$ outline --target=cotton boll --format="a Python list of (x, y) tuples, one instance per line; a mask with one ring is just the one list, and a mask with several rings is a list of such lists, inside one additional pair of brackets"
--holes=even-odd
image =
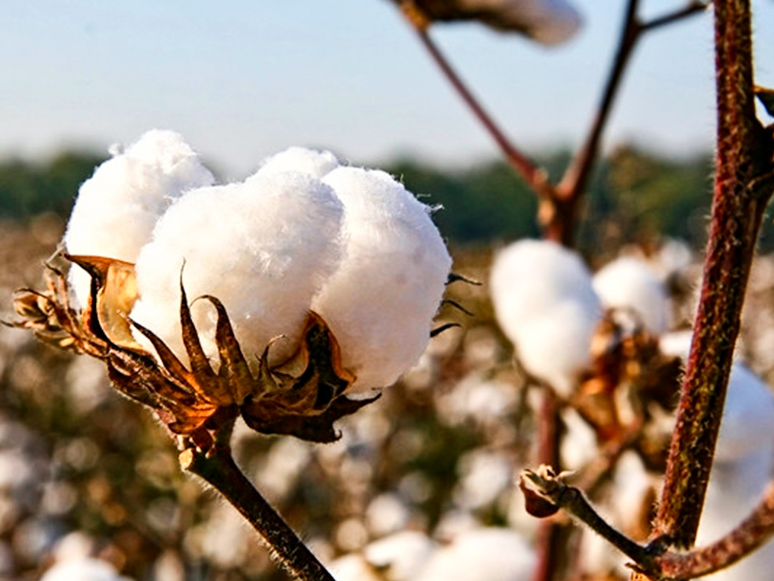
[(328, 568), (330, 572), (337, 581), (384, 581), (362, 555), (357, 553), (342, 556), (331, 563)]
[(531, 579), (536, 562), (534, 552), (521, 535), (508, 529), (496, 528), (482, 528), (461, 533), (451, 544), (436, 551), (426, 566), (416, 578), (417, 581), (524, 581)]
[(330, 326), (341, 347), (344, 367), (357, 376), (353, 391), (389, 386), (405, 371), (417, 362), (428, 344), (432, 321), (442, 297), (451, 264), (451, 259), (437, 229), (430, 218), (430, 210), (385, 172), (340, 166), (325, 176), (323, 181), (334, 189), (345, 209), (342, 231), (344, 255), (338, 269), (327, 282), (311, 306)]
[(263, 176), (273, 173), (279, 173), (291, 171), (304, 173), (321, 178), (340, 165), (337, 159), (330, 151), (320, 151), (297, 147), (291, 147), (268, 158), (263, 162), (256, 175)]
[[(244, 183), (193, 190), (178, 200), (162, 217), (153, 233), (153, 241), (143, 248), (137, 260), (136, 269), (140, 297), (132, 312), (132, 318), (152, 330), (184, 358), (179, 320), (179, 277), (184, 264), (183, 279), (189, 301), (206, 293), (222, 300), (246, 356), (259, 355), (271, 339), (284, 334), (288, 339), (278, 341), (272, 352), (277, 361), (290, 353), (297, 342), (313, 296), (335, 268), (340, 255), (338, 236), (343, 213), (342, 206), (329, 186), (308, 175), (286, 172), (253, 177)], [(200, 301), (191, 309), (206, 352), (213, 357), (217, 352), (213, 336), (215, 316), (212, 306)]]
[(378, 570), (383, 572), (383, 576), (390, 581), (413, 581), (437, 549), (437, 544), (422, 532), (406, 530), (398, 532), (370, 544), (364, 549), (364, 554), (367, 561)]
[(77, 559), (67, 560), (57, 563), (46, 572), (41, 579), (42, 581), (130, 581), (128, 578), (120, 576), (112, 565), (104, 561), (92, 558), (79, 558)]
[[(82, 184), (63, 239), (67, 250), (72, 255), (94, 255), (134, 262), (141, 247), (149, 241), (156, 221), (173, 201), (187, 190), (212, 184), (214, 177), (201, 163), (196, 154), (178, 134), (170, 131), (153, 130), (146, 133), (123, 153), (118, 154), (99, 166), (92, 177)], [(80, 303), (85, 305), (89, 289), (89, 276), (80, 268), (74, 267), (72, 273), (73, 288)]]
[(523, 240), (510, 245), (499, 253), (493, 264), (490, 281), (491, 294), (497, 320), (506, 336), (514, 343), (520, 360), (528, 372), (552, 385), (560, 394), (569, 395), (575, 385), (578, 373), (589, 363), (591, 338), (601, 316), (601, 306), (592, 286), (590, 273), (577, 254), (549, 241)]
[(715, 452), (716, 461), (733, 460), (762, 448), (774, 450), (774, 396), (769, 386), (743, 365), (734, 363), (730, 376), (723, 416)]
[(646, 329), (655, 334), (661, 334), (667, 331), (671, 324), (671, 308), (666, 290), (656, 274), (645, 261), (632, 257), (622, 257), (611, 262), (597, 272), (593, 279), (593, 286), (605, 307), (633, 311)]
[(552, 45), (560, 44), (570, 39), (581, 26), (581, 17), (577, 10), (563, 0), (463, 0), (462, 4), (472, 11), (482, 11), (481, 20), (495, 28), (503, 30), (521, 30), (528, 36), (541, 44)]

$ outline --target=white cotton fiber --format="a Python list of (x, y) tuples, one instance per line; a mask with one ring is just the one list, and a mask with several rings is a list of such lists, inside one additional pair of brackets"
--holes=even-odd
[(496, 317), (504, 333), (515, 345), (519, 359), (529, 373), (549, 383), (563, 395), (568, 395), (574, 387), (579, 372), (588, 364), (590, 359), (589, 346), (591, 338), (601, 316), (601, 305), (592, 285), (590, 273), (578, 255), (551, 241), (523, 240), (508, 246), (497, 255), (492, 268), (490, 287)]
[(481, 20), (495, 28), (503, 30), (519, 30), (537, 42), (547, 45), (555, 45), (569, 40), (579, 29), (582, 21), (579, 12), (564, 0), (461, 0), (460, 5), (470, 12), (480, 15)]
[[(155, 223), (171, 203), (188, 189), (213, 184), (214, 177), (201, 163), (196, 154), (176, 132), (151, 129), (124, 152), (116, 155), (99, 166), (91, 177), (81, 187), (70, 218), (64, 240), (67, 252), (74, 255), (94, 255), (134, 262), (141, 247), (149, 241)], [(78, 267), (73, 267), (72, 283), (78, 299), (84, 305), (88, 294), (89, 276)]]
[(428, 343), (433, 318), (440, 304), (451, 264), (451, 259), (437, 229), (430, 218), (430, 208), (421, 203), (399, 183), (385, 172), (340, 166), (325, 176), (323, 181), (334, 189), (345, 210), (342, 234), (344, 253), (341, 264), (313, 302), (312, 307), (329, 324), (341, 347), (344, 366), (358, 377), (352, 389), (358, 391), (389, 385), (418, 360)]
[(120, 576), (114, 567), (105, 561), (92, 558), (77, 558), (75, 559), (68, 559), (54, 564), (42, 577), (40, 581), (130, 581), (130, 579)]
[[(142, 249), (136, 265), (140, 298), (132, 312), (132, 318), (155, 332), (182, 356), (179, 319), (179, 276), (185, 260), (183, 280), (189, 300), (204, 294), (214, 295), (225, 305), (246, 355), (260, 355), (271, 338), (284, 334), (288, 338), (278, 342), (273, 352), (277, 359), (287, 354), (296, 345), (313, 296), (335, 268), (340, 254), (338, 238), (343, 209), (331, 188), (311, 176), (292, 171), (253, 177), (244, 183), (198, 189), (179, 199), (160, 220), (153, 234), (153, 241)], [(212, 338), (216, 313), (211, 306), (200, 300), (192, 309), (200, 335)], [(207, 352), (214, 356), (216, 348), (211, 339), (204, 342)]]
[(657, 335), (667, 332), (671, 324), (671, 306), (665, 287), (656, 274), (644, 260), (632, 257), (623, 257), (610, 262), (596, 273), (593, 279), (593, 286), (600, 298), (604, 307), (632, 312), (648, 331)]
[(304, 173), (321, 178), (340, 165), (337, 159), (330, 151), (320, 151), (299, 147), (291, 147), (266, 159), (261, 165), (256, 175), (263, 176), (272, 173), (278, 173), (292, 171)]
[(452, 543), (437, 550), (430, 559), (426, 567), (415, 577), (415, 581), (518, 581), (530, 579), (536, 563), (534, 551), (520, 534), (512, 530), (492, 527), (475, 529), (461, 533)]

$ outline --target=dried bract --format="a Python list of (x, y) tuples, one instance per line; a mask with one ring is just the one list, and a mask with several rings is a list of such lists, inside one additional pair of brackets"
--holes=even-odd
[[(310, 312), (297, 352), (280, 366), (270, 367), (268, 361), (269, 344), (259, 359), (258, 372), (253, 372), (238, 342), (225, 308), (215, 296), (203, 296), (214, 308), (217, 316), (215, 340), (218, 350), (218, 365), (213, 365), (203, 349), (182, 283), (179, 314), (183, 343), (190, 363), (187, 367), (156, 334), (130, 319), (129, 314), (137, 297), (133, 266), (126, 262), (104, 258), (66, 255), (66, 259), (81, 266), (91, 277), (91, 291), (85, 308), (80, 312), (70, 305), (68, 283), (63, 270), (51, 267), (46, 291), (22, 290), (15, 299), (16, 311), (20, 318), (14, 326), (33, 330), (38, 337), (57, 346), (104, 360), (114, 387), (124, 395), (151, 408), (172, 433), (189, 438), (198, 447), (206, 449), (212, 444), (212, 435), (241, 415), (250, 427), (264, 434), (286, 434), (317, 442), (330, 442), (339, 438), (332, 423), (379, 398), (351, 400), (344, 395), (356, 378), (342, 367), (338, 343), (323, 319)], [(149, 341), (155, 351), (155, 356), (134, 340), (133, 328)]]

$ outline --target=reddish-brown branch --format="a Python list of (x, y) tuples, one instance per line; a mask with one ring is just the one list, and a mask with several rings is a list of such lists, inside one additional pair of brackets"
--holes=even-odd
[(494, 140), (509, 163), (535, 191), (540, 193), (544, 192), (549, 185), (546, 172), (537, 166), (527, 155), (522, 152), (508, 139), (495, 121), (487, 112), (448, 61), (429, 35), (426, 29), (420, 26), (413, 26), (421, 42), (449, 82), (467, 106)]
[[(538, 463), (556, 467), (560, 467), (559, 448), (561, 436), (560, 427), (559, 403), (555, 394), (550, 388), (546, 387), (543, 390), (543, 401), (539, 412), (538, 437)], [(536, 542), (536, 549), (538, 561), (532, 577), (532, 581), (551, 581), (559, 570), (560, 561), (563, 557), (562, 544), (563, 534), (562, 525), (551, 519), (544, 519), (539, 526)]]
[(729, 534), (711, 545), (688, 553), (667, 553), (658, 559), (662, 577), (681, 579), (686, 579), (704, 576), (736, 563), (769, 540), (774, 532), (774, 484), (769, 484), (761, 501), (751, 515)]
[(727, 567), (744, 558), (771, 538), (774, 533), (774, 483), (770, 483), (761, 500), (749, 516), (727, 535), (708, 546), (685, 553), (666, 550), (664, 543), (660, 540), (645, 546), (639, 545), (609, 525), (591, 506), (579, 488), (567, 485), (562, 475), (558, 475), (546, 465), (534, 470), (526, 470), (522, 473), (519, 484), (521, 488), (565, 511), (571, 516), (585, 524), (634, 561), (636, 569), (646, 574), (652, 579), (690, 579), (706, 575)]
[(718, 116), (716, 170), (710, 236), (707, 249), (702, 287), (691, 350), (687, 364), (654, 535), (665, 538), (678, 548), (690, 548), (694, 542), (710, 472), (740, 320), (741, 309), (760, 224), (768, 197), (749, 185), (771, 169), (771, 139), (756, 120), (753, 97), (752, 52), (749, 0), (716, 0), (715, 5), (715, 32)]
[(644, 23), (640, 22), (637, 17), (638, 0), (629, 0), (619, 45), (597, 110), (587, 136), (558, 185), (554, 186), (549, 180), (546, 171), (538, 166), (509, 140), (454, 69), (427, 32), (430, 22), (412, 0), (399, 0), (403, 13), (416, 32), (421, 42), (449, 82), (475, 116), (497, 144), (512, 167), (520, 174), (542, 201), (538, 218), (542, 226), (544, 238), (554, 240), (568, 246), (573, 245), (579, 205), (587, 186), (590, 175), (599, 153), (601, 137), (605, 128), (626, 67), (629, 62), (634, 46), (643, 33), (677, 21), (706, 8), (706, 2), (695, 0), (682, 9)]

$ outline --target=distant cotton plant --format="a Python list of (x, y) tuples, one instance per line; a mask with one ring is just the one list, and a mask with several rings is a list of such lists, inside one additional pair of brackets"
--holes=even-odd
[[(294, 147), (269, 158), (243, 182), (218, 185), (191, 148), (174, 132), (153, 130), (101, 165), (81, 188), (64, 239), (66, 257), (74, 263), (70, 283), (83, 311), (80, 321), (69, 305), (68, 289), (54, 277), (47, 293), (26, 292), (17, 299), (17, 311), (26, 318), (21, 324), (58, 343), (106, 360), (111, 378), (120, 391), (156, 409), (173, 432), (187, 435), (209, 430), (219, 409), (236, 405), (251, 428), (268, 433), (290, 433), (306, 439), (326, 441), (337, 438), (331, 422), (369, 403), (367, 398), (353, 400), (342, 396), (388, 386), (419, 360), (427, 345), (449, 274), (451, 259), (431, 216), (433, 209), (419, 202), (403, 185), (384, 172), (340, 165), (333, 153)], [(156, 364), (144, 358), (154, 353)]]
[(649, 332), (658, 335), (667, 332), (671, 325), (671, 307), (667, 292), (662, 282), (646, 261), (633, 257), (621, 257), (607, 264), (593, 276), (593, 286), (605, 308), (617, 309), (630, 312)]
[(551, 241), (523, 240), (509, 245), (496, 256), (492, 269), (490, 281), (492, 298), (498, 323), (507, 337), (514, 343), (519, 359), (528, 372), (552, 385), (560, 394), (568, 395), (576, 384), (578, 374), (588, 365), (590, 357), (590, 340), (602, 314), (600, 301), (592, 286), (591, 274), (579, 256)]

